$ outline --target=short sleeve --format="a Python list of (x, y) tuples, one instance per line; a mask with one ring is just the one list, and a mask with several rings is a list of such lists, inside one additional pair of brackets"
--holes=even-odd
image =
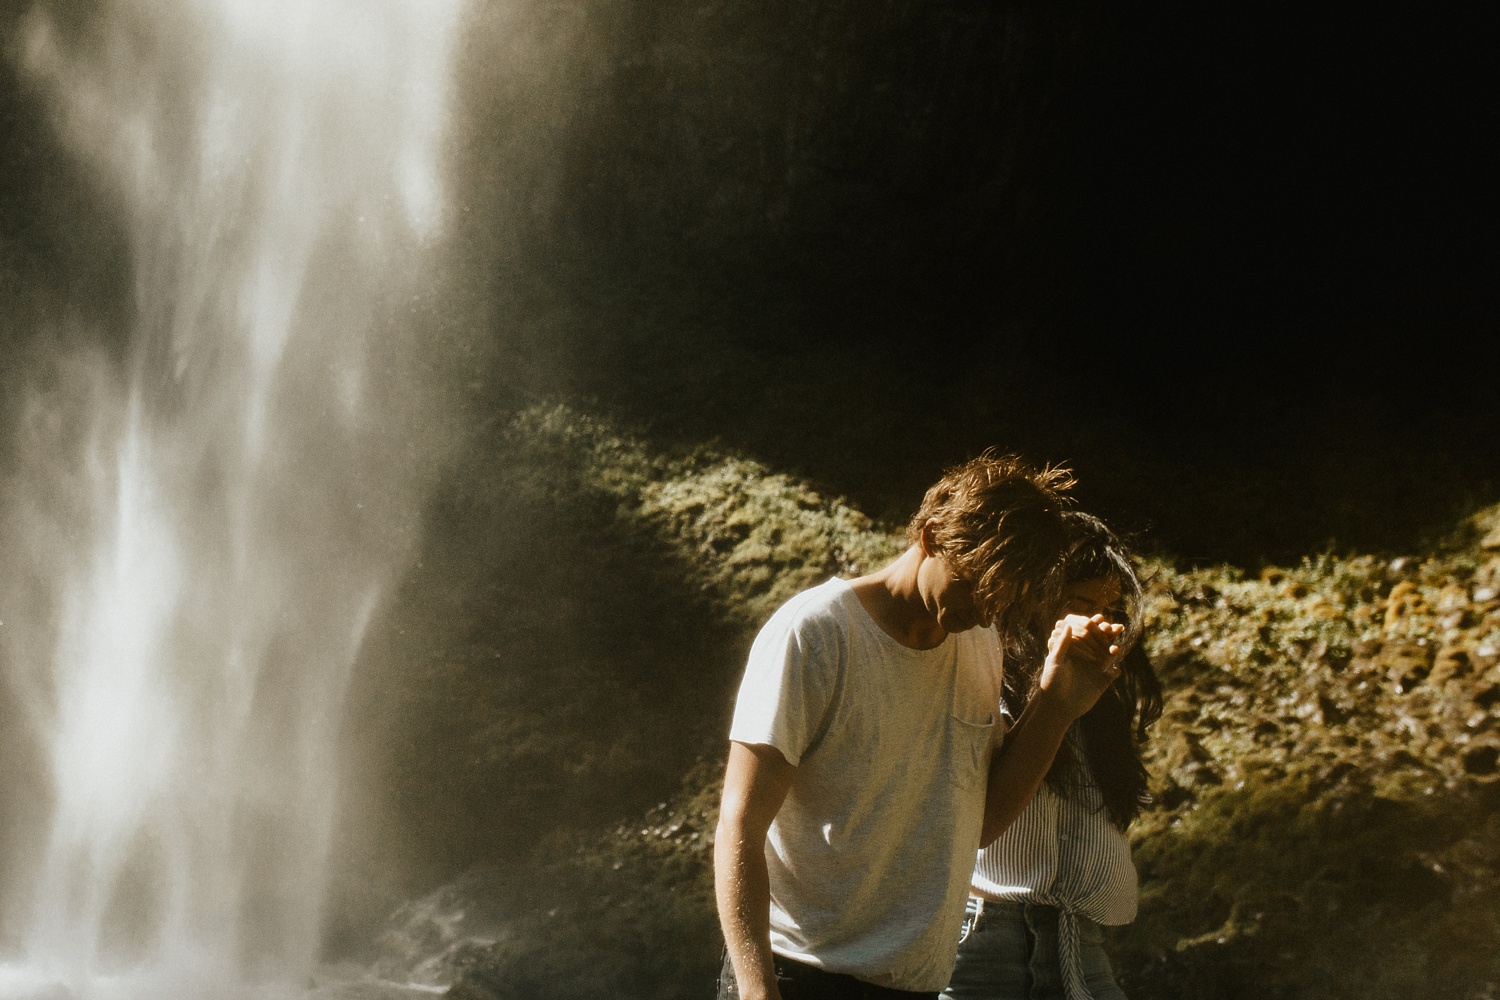
[(840, 630), (826, 607), (810, 612), (805, 603), (795, 598), (776, 613), (758, 635), (752, 647), (737, 698), (730, 739), (739, 743), (772, 745), (795, 767), (821, 734), (839, 684), (840, 671), (844, 668)]

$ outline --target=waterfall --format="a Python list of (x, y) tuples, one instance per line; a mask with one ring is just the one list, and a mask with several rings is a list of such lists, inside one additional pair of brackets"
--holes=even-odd
[(53, 987), (66, 996), (185, 999), (296, 994), (316, 964), (330, 829), (337, 801), (336, 754), (343, 693), (367, 626), (413, 549), (426, 460), (415, 427), (431, 416), (413, 332), (400, 322), (441, 240), (445, 216), (441, 148), (457, 0), (109, 0), (81, 14), (78, 5), (37, 6), (24, 20), (16, 56), (23, 76), (48, 103), (64, 141), (124, 213), (135, 279), (130, 330), (61, 337), (29, 359), (37, 377), (16, 407), (15, 440), (0, 499), (0, 647), (10, 699), (36, 748), (35, 795), (9, 794), (6, 808), (26, 814), (7, 850), (9, 898), (0, 899), (0, 997)]

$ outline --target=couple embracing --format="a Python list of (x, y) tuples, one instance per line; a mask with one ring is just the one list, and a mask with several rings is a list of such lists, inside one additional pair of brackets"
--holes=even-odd
[(908, 549), (887, 567), (851, 581), (834, 579), (795, 596), (774, 614), (754, 642), (736, 703), (715, 854), (716, 896), (726, 946), (720, 1000), (893, 1000), (897, 998), (1122, 1000), (1100, 942), (1099, 925), (1129, 922), (1136, 909), (1136, 879), (1124, 832), (1146, 793), (1139, 743), (1160, 709), (1160, 687), (1138, 646), (1140, 586), (1129, 555), (1101, 521), (1070, 508), (1071, 473), (989, 453), (949, 471), (930, 489), (908, 527)]

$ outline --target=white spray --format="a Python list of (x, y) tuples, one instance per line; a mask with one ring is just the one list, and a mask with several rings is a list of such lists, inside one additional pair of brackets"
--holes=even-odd
[(21, 69), (47, 95), (65, 139), (124, 208), (135, 272), (135, 324), (120, 349), (59, 351), (25, 405), (5, 492), (3, 648), (8, 679), (50, 766), (51, 799), (30, 804), (52, 816), (34, 843), (29, 900), (6, 900), (10, 964), (0, 971), (0, 995), (23, 993), (22, 983), (59, 983), (71, 996), (201, 999), (294, 991), (317, 960), (326, 857), (336, 800), (334, 752), (346, 679), (369, 621), (412, 546), (412, 517), (424, 466), (403, 426), (424, 414), (419, 391), (402, 388), (410, 341), (391, 318), (440, 233), (444, 212), (439, 155), (457, 0), (110, 0), (84, 23), (40, 8), (22, 23)]

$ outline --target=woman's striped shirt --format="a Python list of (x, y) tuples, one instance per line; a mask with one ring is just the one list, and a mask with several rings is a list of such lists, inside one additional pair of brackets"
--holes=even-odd
[(1002, 901), (1041, 903), (1083, 915), (1103, 925), (1122, 925), (1135, 919), (1138, 903), (1138, 881), (1127, 838), (1110, 820), (1100, 791), (1090, 776), (1081, 786), (1070, 788), (1064, 797), (1044, 783), (1023, 813), (993, 844), (978, 853), (972, 885), (975, 896)]
[[(1060, 795), (1044, 783), (1020, 817), (993, 844), (979, 851), (970, 892), (982, 899), (1004, 902), (1042, 904), (1058, 909), (1059, 960), (1061, 977), (1068, 1000), (1091, 1000), (1082, 970), (1082, 952), (1079, 922), (1083, 917), (1104, 925), (1128, 924), (1135, 917), (1138, 904), (1138, 880), (1125, 834), (1111, 823), (1100, 790), (1085, 766), (1079, 769), (1083, 781)], [(1072, 731), (1063, 752), (1077, 752), (1077, 730)]]

